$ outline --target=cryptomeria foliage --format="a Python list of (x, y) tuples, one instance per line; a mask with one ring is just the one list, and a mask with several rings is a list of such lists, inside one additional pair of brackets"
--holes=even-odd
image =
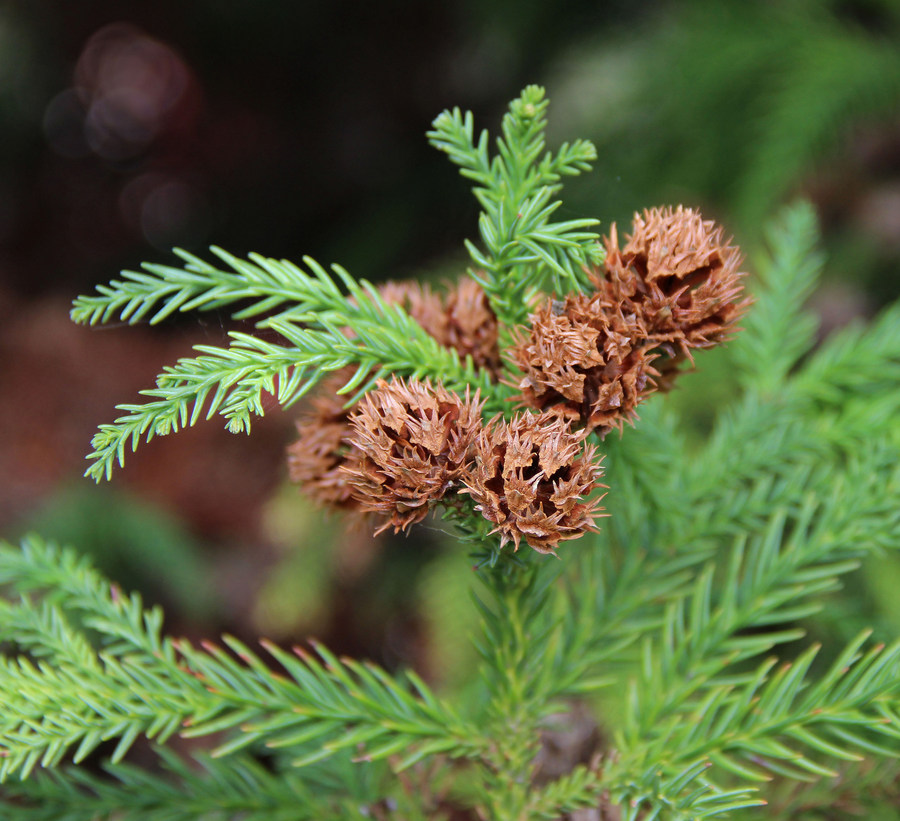
[[(900, 642), (879, 645), (863, 633), (841, 648), (805, 643), (804, 625), (870, 553), (900, 548), (900, 305), (890, 308), (867, 328), (849, 327), (817, 347), (814, 320), (802, 309), (820, 269), (814, 214), (805, 204), (785, 209), (772, 220), (742, 330), (723, 351), (735, 376), (734, 392), (703, 443), (688, 441), (684, 422), (663, 393), (690, 354), (688, 340), (721, 341), (714, 323), (735, 318), (705, 291), (695, 269), (669, 293), (674, 275), (631, 292), (628, 277), (653, 257), (654, 237), (690, 236), (688, 257), (705, 225), (689, 212), (647, 212), (651, 251), (643, 258), (637, 235), (616, 255), (619, 274), (603, 273), (604, 253), (586, 220), (552, 222), (560, 175), (585, 170), (595, 152), (582, 141), (545, 154), (543, 91), (531, 86), (510, 107), (492, 158), (487, 134), (474, 139), (471, 114), (444, 113), (429, 136), (477, 184), (482, 245), (469, 247), (505, 359), (500, 369), (479, 368), (447, 329), (424, 321), (445, 304), (416, 288), (399, 297), (306, 259), (304, 268), (255, 256), (247, 262), (214, 248), (222, 269), (183, 252), (184, 268), (150, 265), (75, 301), (76, 322), (160, 320), (174, 311), (230, 307), (281, 337), (279, 343), (234, 333), (230, 348), (205, 346), (163, 373), (144, 404), (119, 406), (125, 414), (96, 434), (88, 475), (101, 480), (137, 443), (221, 413), (232, 431), (247, 430), (267, 391), (288, 407), (330, 372), (340, 372), (341, 397), (321, 400), (315, 430), (352, 423), (340, 437), (340, 472), (353, 492), (343, 503), (393, 515), (387, 522), (406, 529), (439, 504), (460, 539), (459, 563), (479, 557), (472, 584), (481, 629), (475, 640), (480, 664), (455, 693), (438, 694), (412, 671), (395, 676), (372, 664), (334, 657), (325, 647), (253, 650), (231, 637), (199, 645), (165, 636), (162, 613), (104, 579), (77, 553), (34, 536), (0, 547), (0, 639), (7, 650), (0, 667), (0, 802), (7, 819), (443, 818), (553, 819), (586, 807), (609, 819), (748, 817), (771, 796), (766, 817), (794, 817), (797, 801), (788, 784), (859, 780), (874, 795), (872, 771), (887, 782), (897, 770), (871, 764), (900, 753)], [(600, 738), (589, 757), (550, 778), (541, 770), (542, 734), (575, 705), (594, 711)], [(572, 401), (570, 385), (552, 381), (556, 345), (572, 331), (572, 350), (601, 362), (570, 372), (599, 391), (617, 389), (598, 424), (596, 394)], [(607, 436), (631, 384), (642, 407), (634, 427)], [(164, 745), (175, 736), (209, 737), (208, 752), (191, 761)], [(139, 739), (152, 740), (160, 766), (144, 770), (122, 759)], [(596, 519), (598, 495), (587, 498), (602, 453), (608, 518)], [(101, 744), (116, 742), (101, 771), (82, 766)], [(703, 246), (705, 275), (734, 253)], [(734, 292), (735, 274), (724, 264), (719, 294)], [(683, 337), (657, 323), (674, 316), (689, 329)], [(514, 416), (510, 397), (527, 404), (530, 394), (542, 403)], [(527, 391), (519, 362), (530, 356)], [(828, 791), (809, 786), (812, 806)]]

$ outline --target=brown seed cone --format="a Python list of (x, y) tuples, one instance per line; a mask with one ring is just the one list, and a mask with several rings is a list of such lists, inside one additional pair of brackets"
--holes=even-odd
[(440, 295), (431, 290), (429, 285), (410, 280), (401, 282), (389, 281), (378, 286), (378, 293), (386, 302), (399, 305), (430, 335), (443, 344), (447, 336), (447, 314)]
[(326, 380), (319, 386), (317, 394), (310, 402), (311, 410), (300, 418), (296, 423), (299, 439), (288, 447), (288, 469), (291, 480), (300, 484), (305, 493), (324, 506), (349, 510), (358, 510), (360, 505), (351, 497), (351, 490), (341, 469), (349, 451), (349, 409), (343, 408), (346, 398), (336, 393), (351, 378), (354, 368), (345, 368)]
[(437, 385), (410, 380), (408, 384), (395, 377), (390, 383), (380, 380), (377, 387), (363, 398), (350, 416), (352, 451), (341, 469), (361, 509), (379, 514), (387, 519), (376, 533), (393, 525), (395, 532), (405, 530), (425, 517), (431, 504), (441, 499), (465, 469), (470, 458), (470, 448), (481, 426), (481, 402), (478, 395), (461, 398)]
[(485, 293), (479, 284), (467, 276), (455, 283), (443, 297), (424, 285), (413, 282), (387, 282), (378, 287), (378, 291), (385, 301), (399, 305), (442, 345), (456, 349), (462, 359), (471, 354), (475, 365), (497, 375), (501, 366), (498, 344), (498, 324)]
[(596, 529), (594, 519), (600, 515), (599, 498), (585, 503), (584, 498), (597, 484), (602, 472), (599, 461), (593, 462), (597, 447), (583, 444), (588, 431), (572, 432), (567, 423), (558, 418), (524, 412), (515, 415), (510, 424), (497, 416), (483, 429), (476, 440), (474, 468), (464, 476), (466, 488), (484, 517), (495, 524), (503, 545), (512, 540), (517, 551), (522, 538), (539, 553), (554, 553), (560, 541), (579, 537), (587, 531)]
[(564, 302), (546, 300), (531, 317), (531, 326), (528, 335), (516, 328), (510, 356), (525, 375), (518, 385), (526, 405), (559, 416), (576, 425), (584, 426), (588, 432), (598, 429), (604, 435), (614, 428), (621, 429), (624, 421), (630, 421), (635, 414), (634, 408), (642, 398), (654, 389), (657, 372), (651, 364), (656, 355), (641, 346), (647, 332), (636, 316), (623, 313), (621, 305), (612, 304), (603, 291), (589, 297), (583, 294), (569, 295)]
[(623, 310), (639, 315), (648, 330), (649, 344), (666, 345), (691, 359), (690, 349), (711, 347), (726, 340), (735, 329), (735, 323), (750, 304), (750, 299), (741, 299), (743, 272), (739, 271), (742, 261), (741, 251), (723, 238), (723, 229), (691, 209), (685, 209), (680, 205), (675, 209), (647, 209), (642, 216), (635, 214), (632, 235), (620, 251), (615, 224), (605, 242), (607, 255), (603, 270), (595, 276), (596, 283), (612, 301), (623, 304)]
[(484, 368), (494, 374), (499, 374), (501, 361), (498, 344), (499, 329), (497, 320), (484, 290), (475, 280), (467, 276), (459, 280), (448, 293), (445, 299), (447, 322), (444, 344), (457, 350), (462, 358), (470, 354), (476, 367)]

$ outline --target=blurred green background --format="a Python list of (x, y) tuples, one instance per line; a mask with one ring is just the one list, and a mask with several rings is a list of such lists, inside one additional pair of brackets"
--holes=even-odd
[[(88, 549), (117, 581), (167, 605), (171, 630), (192, 635), (231, 632), (288, 641), (314, 634), (338, 650), (414, 667), (451, 687), (474, 663), (465, 638), (474, 618), (468, 597), (472, 569), (449, 548), (439, 524), (420, 528), (414, 538), (379, 540), (313, 510), (287, 482), (283, 448), (292, 440), (292, 420), (276, 412), (256, 425), (252, 439), (229, 436), (215, 421), (143, 448), (106, 487), (79, 479), (92, 430), (193, 344), (222, 342), (229, 319), (213, 315), (182, 317), (160, 328), (77, 329), (66, 319), (70, 299), (143, 260), (166, 261), (174, 244), (199, 252), (214, 242), (235, 253), (336, 261), (371, 281), (420, 275), (455, 275), (465, 268), (461, 240), (476, 235), (476, 203), (455, 171), (423, 138), (432, 119), (445, 107), (472, 108), (480, 126), (495, 128), (507, 102), (528, 82), (548, 87), (552, 142), (588, 136), (599, 146), (597, 170), (567, 187), (564, 209), (573, 217), (594, 216), (627, 232), (634, 209), (683, 201), (723, 223), (752, 257), (764, 221), (777, 205), (800, 194), (811, 199), (820, 213), (829, 260), (824, 287), (813, 301), (824, 331), (873, 312), (900, 293), (900, 3), (889, 0), (771, 0), (767, 2), (548, 2), (469, 0), (450, 2), (252, 2), (245, 0), (146, 3), (31, 0), (0, 3), (0, 530), (9, 537), (30, 528)], [(861, 619), (897, 633), (896, 564), (885, 565), (853, 581), (858, 595), (833, 609), (835, 629), (853, 633)], [(730, 379), (713, 357), (673, 395), (702, 433), (710, 393), (727, 400)]]

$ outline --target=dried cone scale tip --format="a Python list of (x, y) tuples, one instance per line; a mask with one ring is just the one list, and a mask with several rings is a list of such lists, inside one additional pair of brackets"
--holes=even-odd
[(517, 550), (522, 539), (539, 553), (553, 553), (561, 541), (576, 538), (595, 528), (594, 521), (599, 514), (599, 498), (588, 502), (584, 499), (597, 485), (602, 469), (594, 460), (596, 447), (584, 444), (585, 430), (574, 434), (561, 419), (527, 413), (517, 414), (509, 424), (497, 416), (478, 436), (475, 448), (476, 456), (475, 465), (464, 479), (466, 488), (484, 517), (494, 523), (504, 545), (512, 540)]
[(562, 418), (589, 431), (597, 429), (604, 434), (630, 420), (639, 401), (653, 389), (656, 372), (651, 364), (656, 356), (641, 346), (647, 331), (633, 315), (627, 315), (602, 292), (589, 297), (580, 294), (567, 297), (564, 302), (546, 300), (531, 317), (531, 327), (527, 333), (519, 330), (509, 356), (524, 374), (518, 385), (526, 405)]
[(341, 469), (355, 499), (363, 510), (379, 514), (386, 520), (378, 532), (392, 525), (395, 531), (404, 530), (426, 517), (430, 504), (441, 499), (459, 478), (470, 458), (470, 448), (481, 426), (480, 414), (482, 403), (478, 396), (461, 398), (439, 386), (394, 378), (390, 383), (383, 381), (362, 399), (350, 416), (350, 455)]
[(669, 347), (674, 355), (690, 357), (690, 349), (711, 347), (726, 340), (734, 330), (736, 321), (749, 305), (750, 299), (741, 299), (743, 273), (739, 269), (742, 263), (741, 251), (723, 238), (723, 229), (691, 209), (680, 206), (676, 208), (650, 209), (634, 217), (632, 234), (623, 248), (619, 249), (615, 225), (606, 241), (607, 256), (604, 270), (597, 278), (597, 285), (627, 311), (633, 311), (646, 325), (650, 343)]

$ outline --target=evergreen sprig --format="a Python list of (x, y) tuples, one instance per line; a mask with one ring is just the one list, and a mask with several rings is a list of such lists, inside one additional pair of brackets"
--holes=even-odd
[[(719, 532), (737, 532), (755, 526), (779, 497), (787, 498), (810, 465), (829, 465), (833, 471), (842, 471), (862, 440), (889, 458), (897, 449), (887, 432), (900, 430), (895, 420), (900, 396), (900, 333), (896, 322), (898, 306), (891, 307), (864, 333), (854, 326), (838, 333), (810, 354), (816, 327), (802, 305), (815, 285), (822, 265), (815, 216), (806, 204), (785, 208), (767, 231), (771, 251), (759, 259), (756, 304), (729, 352), (744, 388), (732, 405), (719, 413), (714, 430), (698, 457), (685, 464), (689, 475), (681, 483), (686, 492), (680, 509), (695, 512), (675, 540), (688, 544)], [(662, 516), (659, 521), (674, 524), (673, 518)]]
[(158, 774), (125, 762), (104, 764), (105, 778), (76, 767), (43, 773), (29, 780), (7, 782), (3, 789), (3, 817), (12, 821), (95, 821), (100, 818), (115, 818), (130, 821), (195, 821), (199, 818), (226, 821), (239, 817), (245, 821), (301, 821), (325, 818), (356, 818), (364, 804), (346, 795), (329, 794), (321, 788), (314, 793), (306, 783), (290, 771), (273, 772), (248, 755), (216, 760), (205, 755), (198, 757), (199, 770), (164, 746), (156, 749), (163, 766)]
[(95, 325), (118, 319), (134, 324), (145, 320), (155, 325), (177, 312), (216, 310), (239, 303), (251, 303), (233, 314), (235, 319), (246, 319), (287, 307), (297, 314), (320, 314), (338, 321), (352, 309), (338, 283), (357, 293), (366, 287), (365, 283), (358, 282), (338, 265), (332, 266), (334, 277), (309, 256), (303, 259), (311, 274), (287, 260), (278, 261), (254, 254), (243, 260), (214, 245), (211, 252), (232, 270), (224, 270), (183, 249), (174, 249), (173, 253), (184, 261), (184, 268), (144, 262), (142, 271), (122, 271), (123, 279), (97, 286), (97, 295), (78, 297), (73, 304), (71, 318), (77, 323)]
[[(687, 597), (670, 604), (658, 639), (644, 643), (642, 678), (635, 697), (639, 705), (634, 714), (642, 732), (648, 732), (675, 706), (744, 661), (782, 644), (802, 637), (803, 631), (791, 626), (813, 614), (822, 606), (820, 597), (838, 588), (840, 576), (856, 569), (865, 552), (885, 545), (885, 537), (899, 548), (900, 540), (886, 535), (899, 532), (900, 515), (873, 492), (872, 480), (881, 483), (886, 471), (865, 463), (834, 484), (831, 497), (806, 495), (805, 502), (791, 515), (787, 510), (775, 508), (765, 530), (751, 540), (739, 536), (732, 550), (706, 566)], [(897, 487), (899, 472), (889, 475), (889, 488)]]
[[(22, 653), (6, 657), (0, 669), (0, 690), (6, 694), (0, 724), (0, 780), (16, 773), (25, 776), (37, 765), (55, 767), (71, 750), (76, 764), (105, 740), (119, 739), (111, 760), (118, 762), (140, 735), (163, 742), (176, 732), (195, 737), (232, 730), (234, 736), (216, 747), (220, 757), (255, 744), (294, 751), (293, 763), (300, 767), (342, 750), (362, 748), (370, 761), (404, 752), (402, 766), (410, 766), (427, 754), (471, 754), (484, 743), (477, 729), (462, 721), (411, 672), (405, 680), (392, 678), (375, 666), (337, 658), (318, 645), (315, 655), (298, 650), (294, 656), (266, 642), (264, 647), (288, 674), (276, 674), (238, 640), (225, 636), (227, 650), (207, 642), (202, 649), (161, 636), (162, 614), (158, 609), (144, 610), (139, 595), (124, 596), (73, 553), (29, 536), (19, 549), (8, 544), (0, 545), (0, 582), (12, 582), (28, 595), (17, 605), (9, 605), (3, 638), (21, 643)], [(47, 600), (37, 607), (31, 597), (46, 591)], [(89, 639), (89, 634), (97, 635), (97, 649)]]
[[(187, 262), (184, 269), (147, 264), (144, 272), (124, 272), (124, 278), (98, 288), (100, 294), (76, 299), (71, 316), (77, 322), (93, 324), (119, 318), (135, 324), (153, 311), (150, 322), (159, 322), (177, 311), (218, 309), (248, 300), (252, 303), (232, 315), (238, 320), (282, 310), (257, 322), (258, 327), (278, 334), (290, 344), (279, 344), (241, 332), (230, 332), (232, 343), (228, 348), (204, 345), (194, 347), (200, 356), (182, 359), (159, 375), (156, 387), (140, 392), (150, 401), (116, 406), (125, 413), (112, 423), (101, 425), (92, 442), (91, 465), (85, 474), (97, 480), (110, 478), (115, 464), (124, 465), (126, 448), (136, 449), (140, 441), (174, 432), (220, 413), (232, 433), (249, 432), (252, 415), (263, 416), (266, 395), (272, 395), (282, 407), (290, 407), (318, 382), (322, 375), (352, 364), (357, 371), (344, 387), (350, 402), (381, 380), (395, 374), (443, 382), (446, 387), (463, 392), (467, 386), (486, 388), (491, 383), (490, 376), (435, 340), (399, 306), (386, 304), (369, 282), (358, 282), (339, 266), (332, 266), (333, 276), (312, 259), (303, 258), (311, 274), (290, 263), (251, 255), (249, 263), (214, 247), (213, 252), (234, 270), (223, 271), (186, 252), (176, 251)], [(502, 408), (502, 396), (490, 404), (489, 412)]]
[(744, 384), (763, 394), (768, 394), (783, 383), (790, 370), (814, 343), (817, 324), (815, 318), (805, 310), (796, 310), (811, 294), (819, 278), (824, 260), (818, 248), (819, 240), (816, 216), (810, 204), (802, 202), (782, 211), (778, 220), (770, 223), (765, 234), (769, 253), (760, 258), (755, 268), (761, 287), (757, 290), (755, 307), (743, 322), (744, 330), (734, 341), (731, 356), (740, 368), (739, 373)]
[(509, 327), (526, 321), (532, 294), (542, 290), (563, 293), (585, 290), (590, 287), (583, 268), (603, 261), (603, 250), (597, 234), (587, 230), (599, 222), (594, 219), (579, 219), (557, 222), (550, 220), (563, 202), (552, 198), (561, 188), (561, 176), (573, 176), (589, 170), (597, 155), (593, 144), (585, 139), (561, 146), (556, 153), (544, 152), (547, 101), (543, 87), (529, 86), (510, 105), (501, 125), (502, 136), (496, 139), (497, 154), (490, 156), (488, 130), (481, 130), (476, 143), (473, 114), (455, 109), (443, 112), (434, 122), (428, 135), (430, 142), (460, 167), (462, 175), (476, 182), (473, 192), (482, 208), (478, 226), (484, 250), (467, 240), (466, 246), (477, 268), (471, 274), (483, 285), (500, 320)]
[[(733, 795), (718, 789), (704, 776), (709, 792), (706, 809), (701, 795), (697, 815), (692, 803), (677, 807), (684, 788), (678, 782), (699, 767), (698, 774), (723, 770), (740, 779), (757, 783), (771, 780), (775, 775), (805, 780), (836, 774), (820, 760), (861, 761), (864, 754), (896, 756), (900, 734), (900, 643), (863, 650), (866, 633), (850, 643), (821, 678), (813, 679), (807, 674), (820, 649), (814, 645), (797, 659), (774, 670), (775, 659), (767, 660), (741, 684), (723, 683), (692, 704), (693, 709), (658, 727), (655, 740), (623, 753), (606, 775), (610, 782), (632, 781), (617, 797), (627, 800), (635, 818), (638, 812), (657, 812), (665, 805), (689, 811), (684, 817), (703, 817), (733, 809)], [(746, 805), (766, 803), (748, 795)], [(632, 721), (637, 713), (633, 709), (628, 718)]]

